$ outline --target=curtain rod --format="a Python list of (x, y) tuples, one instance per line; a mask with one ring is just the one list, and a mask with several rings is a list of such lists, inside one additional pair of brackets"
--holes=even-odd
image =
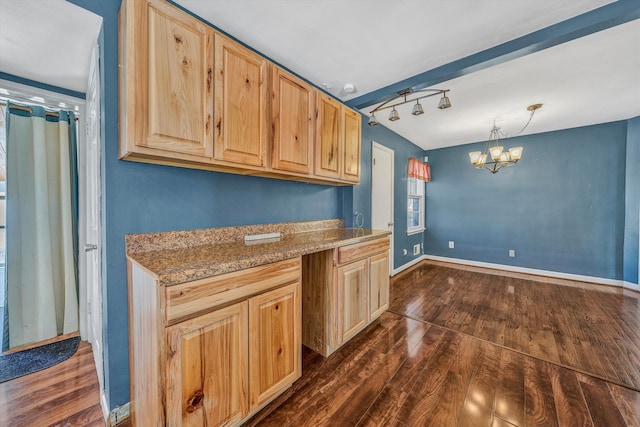
[[(12, 106), (8, 108), (13, 109), (24, 111), (28, 111), (26, 112), (32, 113), (32, 109), (29, 107), (25, 107), (17, 105), (12, 105)], [(54, 112), (50, 112), (45, 110), (45, 115), (48, 116), (56, 117), (60, 117), (59, 113)], [(8, 104), (4, 101), (0, 101), (0, 104), (4, 104), (2, 105), (8, 106)], [(78, 121), (80, 119), (76, 116), (75, 115), (74, 120), (74, 121)]]

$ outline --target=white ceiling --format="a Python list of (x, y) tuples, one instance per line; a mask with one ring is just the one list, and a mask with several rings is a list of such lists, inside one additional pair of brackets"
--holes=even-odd
[[(517, 1), (497, 0), (396, 0), (392, 2), (385, 0), (215, 0), (175, 0), (181, 5), (317, 85), (344, 101), (354, 98), (608, 4), (612, 0), (521, 0)], [(389, 123), (387, 110), (378, 115), (378, 122), (425, 149), (429, 149), (480, 141), (487, 138), (494, 120), (507, 133), (516, 133), (528, 119), (527, 105), (545, 103), (523, 135), (625, 119), (640, 115), (640, 21), (636, 21), (547, 49), (440, 84), (435, 87), (452, 90), (449, 94), (453, 107), (446, 110), (436, 110), (437, 97), (424, 100), (425, 114), (416, 118), (410, 115), (411, 104), (399, 110), (401, 120)], [(348, 94), (342, 89), (345, 83), (354, 83), (357, 93)], [(361, 111), (367, 113), (376, 106), (370, 106)]]
[[(611, 2), (611, 0), (520, 0), (516, 1), (500, 0), (347, 0), (217, 0), (213, 1), (191, 0), (176, 0), (176, 2), (274, 60), (298, 73), (317, 85), (327, 83), (332, 87), (327, 91), (344, 100), (367, 93), (412, 76), (562, 21)], [(340, 92), (345, 83), (354, 83), (358, 92), (351, 95)]]
[[(226, 0), (176, 0), (179, 4), (319, 86), (327, 85), (331, 94), (346, 101), (608, 4), (612, 0), (453, 0)], [(449, 89), (453, 108), (446, 110), (436, 110), (437, 97), (424, 100), (426, 114), (415, 118), (400, 108), (401, 121), (387, 122), (387, 111), (378, 116), (379, 122), (426, 149), (485, 140), (494, 119), (508, 134), (516, 131), (526, 122), (528, 105), (539, 102), (544, 104), (525, 133), (534, 133), (623, 119), (640, 115), (640, 19), (439, 84), (435, 87)], [(0, 0), (0, 71), (81, 92), (85, 91), (90, 49), (100, 29), (101, 18), (64, 0)], [(341, 89), (345, 83), (353, 83), (358, 91), (348, 95)], [(373, 106), (362, 109), (366, 114)]]
[[(494, 121), (507, 134), (512, 136), (520, 130), (530, 116), (526, 106), (537, 103), (544, 104), (522, 135), (532, 134), (608, 122), (640, 116), (640, 19), (612, 28), (436, 85), (435, 88), (450, 89), (451, 109), (437, 110), (438, 96), (421, 101), (426, 114), (415, 117), (411, 115), (412, 103), (397, 108), (401, 120), (393, 122), (388, 121), (389, 109), (375, 114), (380, 123), (425, 149), (431, 149), (486, 140)], [(378, 105), (373, 105), (362, 110), (367, 114)]]
[(91, 50), (97, 39), (101, 26), (102, 18), (84, 9), (63, 0), (0, 0), (0, 71), (39, 82), (84, 93), (86, 88)]

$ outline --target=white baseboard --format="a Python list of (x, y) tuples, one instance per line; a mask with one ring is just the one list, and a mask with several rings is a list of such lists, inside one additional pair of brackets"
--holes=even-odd
[(632, 283), (621, 280), (603, 278), (599, 277), (573, 274), (554, 271), (545, 270), (521, 267), (499, 264), (475, 261), (456, 258), (452, 258), (432, 255), (422, 255), (422, 259), (432, 260), (488, 268), (514, 272), (572, 280), (621, 287), (634, 290), (640, 290), (640, 286)]
[(391, 273), (391, 276), (394, 276), (402, 271), (407, 269), (415, 265), (424, 259), (425, 259), (425, 255), (423, 255), (399, 267), (394, 269)]
[(103, 414), (103, 418), (105, 421), (105, 423), (108, 423), (110, 419), (110, 415), (109, 406), (107, 401), (106, 394), (104, 389), (103, 388), (100, 392), (100, 402)]

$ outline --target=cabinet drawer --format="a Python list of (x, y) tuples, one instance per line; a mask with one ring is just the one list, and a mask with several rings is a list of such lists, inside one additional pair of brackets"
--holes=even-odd
[(388, 237), (386, 237), (351, 245), (345, 246), (338, 248), (338, 264), (343, 264), (370, 256), (374, 254), (389, 250), (390, 245), (390, 241)]
[(205, 279), (167, 287), (166, 291), (166, 315), (167, 323), (171, 324), (210, 310), (220, 305), (256, 294), (281, 285), (301, 280), (301, 257), (282, 261), (229, 273)]

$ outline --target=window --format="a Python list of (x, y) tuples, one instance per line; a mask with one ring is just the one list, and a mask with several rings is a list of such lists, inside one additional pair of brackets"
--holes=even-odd
[(424, 224), (424, 201), (425, 183), (423, 180), (415, 178), (407, 178), (408, 186), (408, 196), (407, 219), (407, 234), (413, 234), (421, 232), (425, 229)]

